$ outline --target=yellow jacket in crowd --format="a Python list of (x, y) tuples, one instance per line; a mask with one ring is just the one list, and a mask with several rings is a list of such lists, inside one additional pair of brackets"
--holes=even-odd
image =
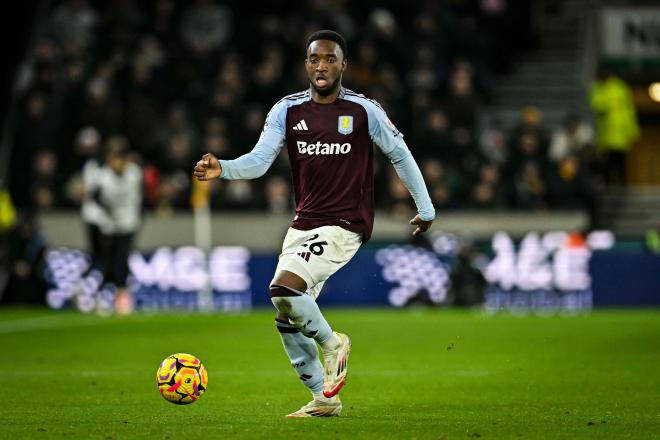
[(640, 132), (631, 91), (627, 84), (618, 77), (611, 75), (602, 81), (596, 81), (592, 86), (590, 96), (590, 103), (596, 117), (596, 138), (599, 148), (604, 150), (627, 151), (632, 143), (639, 137)]
[(4, 189), (0, 189), (0, 232), (5, 230), (9, 230), (14, 225), (16, 218), (16, 213), (12, 202), (11, 197), (8, 191)]

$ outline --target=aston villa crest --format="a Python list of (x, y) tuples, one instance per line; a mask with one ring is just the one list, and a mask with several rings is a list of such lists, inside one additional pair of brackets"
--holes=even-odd
[(338, 132), (344, 135), (346, 135), (352, 133), (353, 129), (353, 116), (343, 115), (338, 117)]

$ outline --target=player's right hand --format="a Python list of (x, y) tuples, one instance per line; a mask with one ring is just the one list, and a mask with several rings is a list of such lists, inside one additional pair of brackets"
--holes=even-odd
[(221, 175), (222, 170), (218, 160), (213, 154), (209, 153), (203, 155), (201, 160), (196, 163), (193, 174), (197, 180), (201, 181), (205, 181), (210, 180), (217, 178)]

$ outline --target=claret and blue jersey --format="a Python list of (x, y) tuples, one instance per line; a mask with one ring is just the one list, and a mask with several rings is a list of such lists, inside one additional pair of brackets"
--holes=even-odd
[(373, 144), (377, 145), (391, 160), (399, 176), (412, 193), (422, 220), (432, 220), (435, 213), (419, 170), (401, 134), (389, 120), (383, 110), (377, 103), (342, 87), (337, 100), (329, 104), (320, 104), (313, 101), (309, 90), (287, 96), (274, 105), (267, 117), (260, 139), (250, 153), (230, 161), (221, 160), (222, 172), (221, 179), (251, 179), (263, 175), (285, 145), (289, 153), (296, 206), (296, 214), (292, 226), (297, 229), (306, 230), (328, 225), (334, 225), (363, 234), (364, 242), (370, 237), (373, 226), (374, 211), (373, 182)]

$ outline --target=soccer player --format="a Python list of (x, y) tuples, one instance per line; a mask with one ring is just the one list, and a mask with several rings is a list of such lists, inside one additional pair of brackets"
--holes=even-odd
[[(263, 175), (285, 145), (289, 154), (296, 205), (295, 217), (285, 237), (277, 268), (269, 288), (271, 300), (278, 312), (275, 321), (286, 352), (301, 381), (312, 393), (314, 400), (286, 417), (292, 418), (305, 417), (338, 416), (342, 408), (338, 393), (346, 381), (347, 365), (351, 344), (347, 335), (333, 331), (315, 302), (325, 281), (348, 262), (372, 233), (374, 214), (373, 183), (373, 145), (377, 145), (391, 161), (399, 177), (411, 193), (419, 212), (409, 223), (415, 227), (413, 235), (428, 231), (434, 219), (435, 212), (420, 171), (401, 134), (388, 118), (378, 103), (341, 86), (342, 74), (347, 66), (347, 48), (344, 38), (334, 31), (322, 30), (314, 33), (307, 40), (305, 66), (310, 83), (310, 89), (284, 97), (274, 105), (267, 116), (261, 136), (252, 151), (234, 160), (219, 160), (211, 154), (205, 154), (194, 168), (194, 175), (198, 180), (222, 179), (254, 179)], [(324, 363), (319, 360), (317, 344), (322, 348)]]

